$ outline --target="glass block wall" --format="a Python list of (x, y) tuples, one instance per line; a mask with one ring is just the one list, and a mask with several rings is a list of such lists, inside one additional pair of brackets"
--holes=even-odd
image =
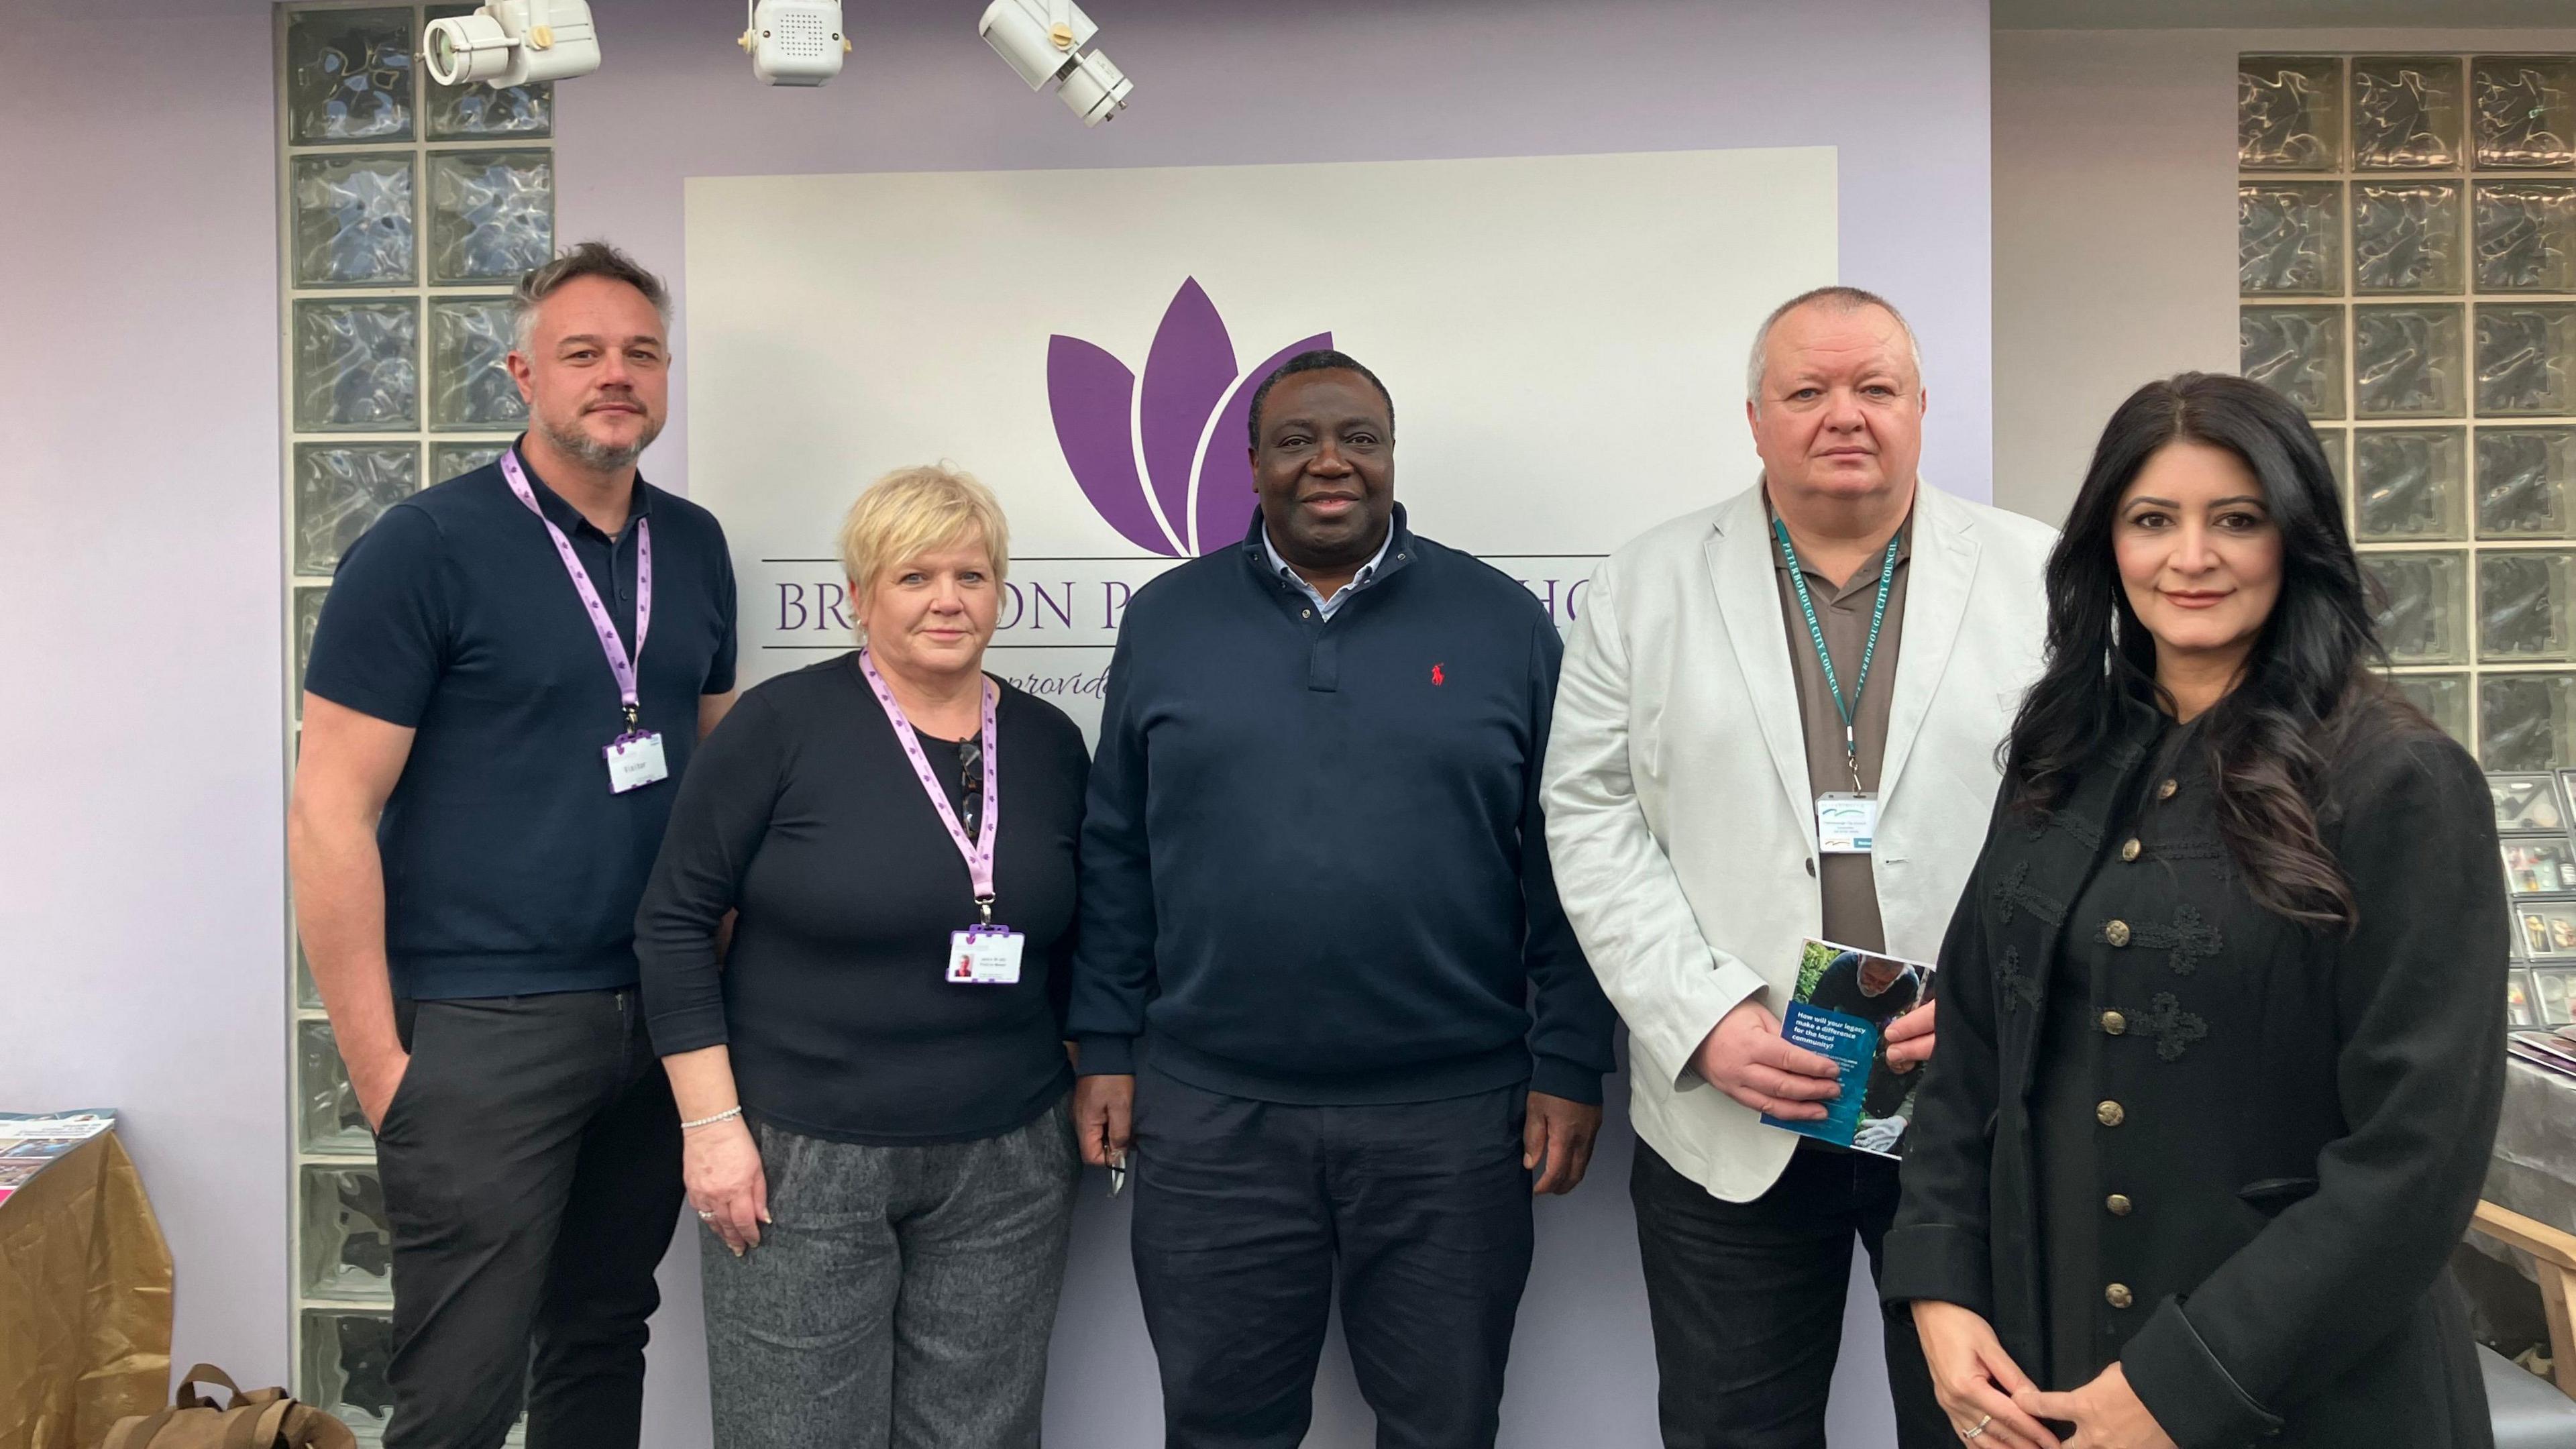
[(2403, 689), (2494, 772), (2538, 772), (2576, 765), (2576, 55), (2246, 55), (2239, 60), (2241, 371), (2293, 397), (2316, 423), (2339, 475), (2366, 572), (2385, 593), (2379, 624)]
[[(323, 598), (342, 551), (393, 501), (493, 458), (521, 426), (525, 412), (503, 362), (511, 345), (507, 291), (521, 273), (554, 252), (552, 88), (432, 85), (415, 61), (424, 21), (467, 12), (471, 5), (286, 5), (278, 18), (282, 299), (287, 612), (282, 624), (291, 692), (282, 709), (290, 733), (300, 727), (302, 671)], [(301, 954), (290, 947), (294, 1166), (295, 1394), (344, 1418), (367, 1444), (377, 1443), (388, 1413), (389, 1231), (372, 1159), (373, 1145)]]

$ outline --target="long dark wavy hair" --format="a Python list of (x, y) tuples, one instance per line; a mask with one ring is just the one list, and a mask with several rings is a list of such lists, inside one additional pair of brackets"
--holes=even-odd
[(2010, 806), (2032, 816), (2054, 810), (2129, 714), (2142, 704), (2173, 712), (2173, 701), (2155, 680), (2155, 642), (2130, 606), (2114, 557), (2114, 528), (2123, 494), (2153, 455), (2173, 442), (2190, 441), (2227, 450), (2243, 460), (2257, 480), (2283, 549), (2279, 595), (2234, 686), (2201, 722), (2222, 838), (2257, 903), (2289, 919), (2315, 927), (2350, 927), (2356, 910), (2349, 884), (2321, 841), (2318, 826), (2328, 759), (2358, 697), (2383, 690), (2369, 667), (2383, 661), (2362, 576), (2347, 534), (2332, 472), (2315, 432), (2295, 405), (2261, 384), (2231, 376), (2185, 373), (2141, 387), (2110, 418), (2046, 571), (2049, 611), (2045, 669), (2026, 698), (2004, 748)]

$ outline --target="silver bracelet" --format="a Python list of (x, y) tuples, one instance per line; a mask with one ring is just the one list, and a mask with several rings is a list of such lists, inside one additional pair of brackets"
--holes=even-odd
[(743, 1108), (737, 1105), (716, 1114), (692, 1121), (683, 1121), (680, 1125), (684, 1131), (698, 1129), (741, 1117)]

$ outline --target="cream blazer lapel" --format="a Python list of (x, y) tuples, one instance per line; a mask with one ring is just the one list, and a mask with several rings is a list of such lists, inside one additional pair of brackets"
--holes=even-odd
[(1894, 796), (1956, 646), (1975, 581), (1980, 553), (1973, 513), (1935, 488), (1918, 482), (1913, 513), (1914, 532), (1908, 570), (1906, 603), (1879, 785), (1883, 801)]
[(1711, 585), (1743, 679), (1747, 697), (1795, 819), (1800, 821), (1811, 852), (1815, 847), (1815, 825), (1801, 716), (1774, 566), (1763, 489), (1759, 482), (1721, 507), (1703, 551)]

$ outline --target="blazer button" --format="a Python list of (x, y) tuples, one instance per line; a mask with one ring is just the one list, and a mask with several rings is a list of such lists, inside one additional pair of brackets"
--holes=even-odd
[(2159, 799), (2172, 799), (2178, 791), (2178, 781), (2169, 777), (2160, 786), (2157, 793)]
[(2130, 927), (2124, 920), (2112, 919), (2103, 926), (2103, 939), (2115, 948), (2125, 947), (2130, 943), (2132, 932)]
[(2119, 1127), (2125, 1120), (2125, 1110), (2121, 1104), (2112, 1100), (2106, 1100), (2097, 1104), (2096, 1113), (2097, 1123), (2106, 1128)]
[(2114, 1282), (2106, 1286), (2104, 1295), (2106, 1302), (2115, 1309), (2124, 1309), (2130, 1307), (2134, 1301), (2132, 1292), (2126, 1285)]
[(2142, 848), (2141, 841), (2136, 838), (2132, 838), (2123, 844), (2120, 851), (2121, 859), (2125, 862), (2134, 862), (2139, 858)]
[(2125, 1015), (2117, 1010), (2105, 1010), (2100, 1017), (2100, 1026), (2106, 1034), (2116, 1036), (2124, 1034), (2126, 1027)]
[(2125, 1195), (2115, 1193), (2108, 1196), (2105, 1201), (2106, 1210), (2115, 1217), (2125, 1217), (2131, 1213), (2133, 1205), (2131, 1199)]
[(1818, 875), (1816, 861), (1812, 858), (1808, 858), (1805, 862), (1806, 873), (1812, 878)]

